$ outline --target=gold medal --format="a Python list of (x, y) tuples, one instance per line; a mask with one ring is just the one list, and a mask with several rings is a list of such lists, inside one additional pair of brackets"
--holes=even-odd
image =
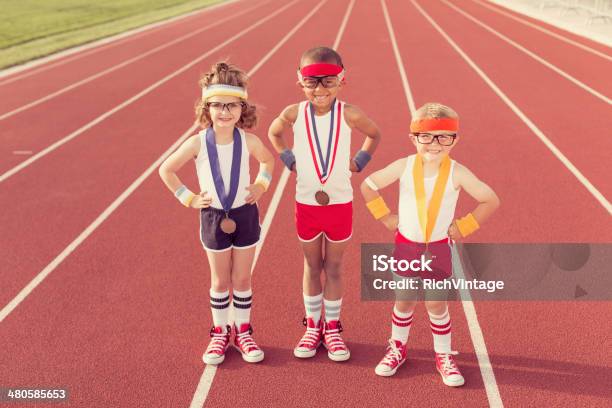
[(226, 213), (226, 217), (220, 222), (220, 228), (224, 233), (228, 234), (232, 234), (236, 229), (236, 223), (233, 219), (229, 218), (227, 214)]

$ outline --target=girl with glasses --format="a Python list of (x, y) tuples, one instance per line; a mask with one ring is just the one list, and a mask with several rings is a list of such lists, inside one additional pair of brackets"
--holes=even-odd
[[(258, 137), (243, 130), (253, 128), (257, 121), (256, 107), (248, 102), (247, 89), (248, 78), (242, 70), (225, 62), (218, 62), (200, 80), (202, 95), (196, 106), (196, 116), (203, 129), (198, 134), (191, 137), (164, 161), (159, 170), (160, 177), (182, 204), (200, 211), (200, 239), (208, 258), (211, 272), (210, 305), (214, 322), (210, 334), (211, 340), (203, 356), (203, 361), (208, 364), (219, 364), (223, 362), (230, 342), (231, 328), (229, 324), (230, 288), (234, 311), (234, 345), (246, 362), (254, 363), (263, 360), (264, 353), (253, 340), (250, 319), (252, 301), (251, 272), (256, 246), (260, 238), (260, 228), (257, 202), (269, 186), (273, 169), (273, 156)], [(197, 194), (190, 191), (178, 178), (177, 171), (190, 160), (194, 161), (201, 193)], [(252, 155), (259, 163), (259, 172), (254, 182), (250, 181), (249, 162)]]

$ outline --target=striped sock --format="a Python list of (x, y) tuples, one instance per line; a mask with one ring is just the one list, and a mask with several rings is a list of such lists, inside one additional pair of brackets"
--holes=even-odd
[(413, 312), (400, 312), (395, 306), (392, 315), (392, 334), (391, 338), (402, 343), (402, 344), (406, 344), (408, 340), (410, 330), (413, 319)]
[(341, 298), (337, 300), (330, 300), (324, 299), (325, 315), (325, 321), (327, 322), (334, 321), (338, 321), (340, 318), (340, 313), (342, 300)]
[(240, 328), (242, 324), (249, 323), (250, 321), (250, 316), (252, 301), (252, 291), (253, 290), (249, 289), (245, 291), (241, 291), (233, 290), (233, 296), (234, 318), (235, 323), (236, 327)]
[(317, 326), (320, 320), (321, 316), (322, 302), (323, 298), (323, 294), (321, 293), (313, 296), (309, 296), (305, 294), (303, 295), (306, 313), (306, 318), (311, 317)]
[(429, 312), (430, 322), (434, 344), (434, 349), (436, 353), (451, 353), (451, 323), (448, 309), (441, 315), (434, 315)]
[(211, 289), (209, 293), (210, 293), (210, 303), (213, 319), (213, 323), (215, 327), (222, 327), (225, 332), (228, 323), (229, 303), (229, 291), (221, 292), (216, 292)]

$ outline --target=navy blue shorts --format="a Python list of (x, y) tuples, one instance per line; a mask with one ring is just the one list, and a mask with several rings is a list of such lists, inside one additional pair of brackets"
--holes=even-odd
[(236, 230), (230, 234), (223, 232), (220, 228), (220, 223), (225, 217), (225, 213), (223, 210), (210, 207), (201, 209), (200, 219), (201, 223), (200, 232), (200, 236), (202, 244), (206, 250), (215, 251), (224, 251), (233, 248), (247, 248), (256, 245), (259, 241), (261, 228), (259, 222), (259, 214), (257, 204), (247, 204), (230, 210), (229, 215), (236, 223)]

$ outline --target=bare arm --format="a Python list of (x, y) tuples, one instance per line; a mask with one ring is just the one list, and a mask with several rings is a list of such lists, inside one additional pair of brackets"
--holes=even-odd
[[(497, 195), (489, 186), (480, 180), (468, 169), (462, 165), (456, 164), (455, 177), (458, 186), (462, 188), (473, 198), (478, 202), (478, 204), (471, 214), (480, 226), (496, 211), (500, 204), (500, 201)], [(458, 230), (455, 221), (449, 228), (449, 236), (453, 239), (458, 239), (462, 237)]]
[(284, 133), (291, 129), (297, 118), (298, 110), (298, 104), (287, 106), (276, 119), (274, 119), (269, 128), (268, 133), (268, 137), (270, 141), (277, 153), (281, 153), (288, 148), (283, 137)]
[[(269, 175), (272, 175), (274, 167), (274, 158), (272, 154), (258, 137), (252, 134), (248, 133), (246, 135), (246, 141), (249, 152), (260, 164), (259, 173), (265, 172)], [(245, 201), (250, 204), (255, 203), (261, 196), (265, 192), (265, 188), (259, 182), (246, 187), (251, 193), (246, 197)]]
[[(399, 179), (406, 166), (407, 158), (402, 158), (392, 163), (383, 169), (375, 172), (368, 177), (376, 186), (379, 190), (386, 187)], [(361, 185), (361, 192), (366, 202), (367, 203), (380, 197), (380, 193), (378, 191), (371, 188), (365, 180)], [(398, 223), (398, 215), (391, 213), (379, 219), (390, 230), (396, 230)]]
[(274, 157), (270, 151), (258, 137), (247, 132), (246, 137), (247, 147), (250, 153), (260, 164), (260, 172), (265, 170), (268, 174), (272, 174), (274, 167)]
[[(371, 174), (368, 178), (377, 186), (379, 190), (385, 188), (399, 179), (406, 166), (407, 158), (402, 158), (390, 164), (386, 167)], [(368, 202), (380, 196), (379, 192), (374, 190), (368, 186), (365, 180), (361, 185), (361, 191), (364, 199)]]
[(200, 147), (199, 135), (196, 135), (189, 138), (161, 164), (158, 171), (160, 176), (166, 185), (173, 193), (183, 184), (180, 180), (176, 173), (180, 170), (185, 163), (197, 157)]
[[(362, 111), (356, 106), (347, 104), (345, 107), (345, 119), (350, 127), (357, 130), (366, 136), (363, 144), (361, 150), (367, 153), (371, 157), (379, 144), (381, 137), (380, 131), (377, 125)], [(351, 170), (356, 171), (358, 170), (356, 165), (353, 160), (351, 163)]]
[(291, 129), (297, 118), (298, 112), (298, 104), (287, 106), (281, 113), (271, 124), (268, 131), (268, 137), (274, 148), (280, 155), (280, 157), (284, 164), (293, 171), (295, 170), (295, 158), (292, 152), (288, 147), (284, 140), (283, 135), (287, 130)]
[[(196, 157), (199, 152), (200, 146), (199, 136), (195, 135), (188, 139), (160, 165), (158, 172), (161, 178), (172, 193), (174, 193), (183, 185), (176, 173), (180, 170), (184, 164)], [(191, 200), (190, 207), (195, 208), (205, 208), (209, 206), (213, 199), (204, 191), (197, 195)]]

